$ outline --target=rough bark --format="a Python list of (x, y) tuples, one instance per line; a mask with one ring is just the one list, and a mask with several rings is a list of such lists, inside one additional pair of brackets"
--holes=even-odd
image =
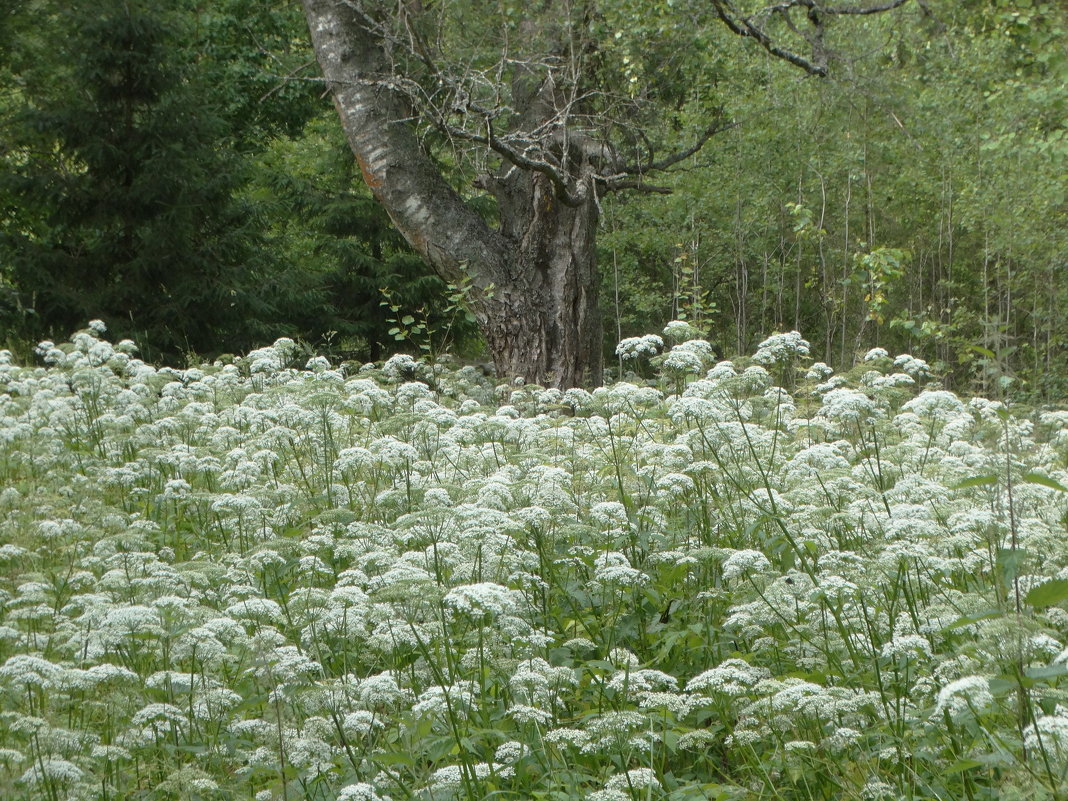
[(595, 239), (598, 217), (593, 179), (581, 183), (565, 204), (551, 178), (540, 172), (508, 165), (496, 177), (483, 177), (483, 186), (497, 197), (501, 220), (500, 230), (493, 230), (462, 199), (423, 151), (411, 121), (414, 115), (398, 85), (384, 47), (356, 7), (344, 0), (303, 0), (313, 46), (351, 147), (368, 186), (406, 240), (444, 280), (458, 285), (466, 274), (473, 280), (473, 308), (501, 376), (520, 376), (532, 382), (563, 387), (601, 381), (601, 322), (599, 313)]
[(596, 263), (596, 235), (598, 211), (592, 185), (576, 206), (564, 205), (546, 176), (536, 173), (513, 170), (505, 177), (489, 179), (489, 188), (497, 198), (501, 219), (501, 233), (510, 244), (510, 253), (491, 302), (496, 307), (483, 328), (499, 369), (510, 375), (543, 376), (543, 383), (565, 387), (602, 382), (602, 326), (598, 295), (599, 279)]

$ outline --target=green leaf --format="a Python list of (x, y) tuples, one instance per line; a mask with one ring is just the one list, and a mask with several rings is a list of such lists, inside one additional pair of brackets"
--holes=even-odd
[(589, 668), (597, 668), (602, 670), (611, 671), (615, 670), (615, 665), (611, 662), (603, 660), (589, 660), (584, 663), (584, 667)]
[(965, 772), (977, 768), (983, 767), (983, 763), (973, 759), (968, 760), (961, 760), (949, 766), (942, 771), (942, 775), (948, 775)]
[(982, 763), (986, 768), (1003, 768), (1015, 764), (1014, 759), (1007, 754), (1002, 752), (992, 752), (990, 753), (983, 753), (975, 755), (975, 759)]
[(996, 475), (982, 475), (970, 477), (951, 487), (951, 489), (964, 489), (977, 486), (995, 484), (998, 479)]
[(998, 550), (996, 556), (996, 560), (999, 567), (1005, 580), (1009, 582), (1013, 581), (1019, 577), (1027, 559), (1031, 558), (1031, 553), (1023, 549), (1004, 548)]
[(1068, 488), (1050, 477), (1035, 473), (1028, 473), (1023, 476), (1022, 480), (1028, 483), (1040, 485), (1062, 492), (1068, 492)]
[[(1006, 697), (1011, 693), (1016, 692), (1023, 683), (1016, 677), (1010, 678), (998, 677), (990, 680), (989, 685), (990, 691), (994, 696), (999, 698)], [(1034, 683), (1026, 677), (1022, 677), (1029, 687)]]
[(1044, 667), (1030, 668), (1025, 671), (1025, 675), (1030, 678), (1038, 680), (1045, 679), (1058, 678), (1068, 674), (1068, 665), (1062, 664), (1056, 664)]
[(405, 325), (411, 325), (415, 322), (415, 318), (410, 315), (406, 315), (402, 317), (400, 322)]
[(1025, 601), (1034, 608), (1044, 608), (1068, 600), (1068, 579), (1053, 579), (1033, 588), (1025, 595)]
[(945, 627), (942, 631), (947, 631), (970, 625), (983, 620), (1000, 617), (1004, 615), (1003, 610), (993, 608), (984, 611), (960, 617), (952, 623)]

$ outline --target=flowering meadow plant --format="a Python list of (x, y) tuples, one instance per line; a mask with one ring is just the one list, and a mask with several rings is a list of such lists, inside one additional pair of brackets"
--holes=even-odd
[[(720, 362), (693, 332), (674, 325), (656, 379), (584, 391), (488, 383), (480, 372), (402, 359), (351, 369), (304, 356), (286, 339), (234, 361), (181, 370), (152, 367), (95, 323), (66, 343), (40, 343), (40, 366), (22, 366), (0, 351), (0, 798), (21, 801), (187, 800), (370, 801), (481, 799), (1053, 799), (1068, 795), (1068, 414), (1018, 412), (996, 401), (961, 398), (934, 385), (922, 359), (871, 353), (856, 378), (804, 363), (808, 346), (794, 331), (762, 342), (759, 364)], [(665, 345), (638, 337), (620, 347), (623, 359), (653, 356)]]

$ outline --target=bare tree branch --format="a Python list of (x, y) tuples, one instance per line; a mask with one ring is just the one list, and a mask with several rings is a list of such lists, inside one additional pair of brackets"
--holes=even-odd
[[(813, 75), (824, 77), (828, 74), (826, 66), (819, 65), (795, 53), (777, 45), (765, 31), (748, 17), (739, 17), (729, 0), (711, 0), (718, 17), (732, 32), (741, 37), (754, 39), (770, 54), (796, 66)], [(784, 10), (797, 4), (791, 3), (772, 10)]]
[(740, 123), (735, 122), (725, 123), (721, 117), (718, 117), (701, 133), (693, 145), (657, 161), (645, 165), (639, 164), (623, 166), (617, 171), (621, 174), (629, 175), (660, 171), (666, 170), (700, 151), (709, 140), (716, 134), (736, 127)]
[[(788, 0), (766, 8), (754, 16), (742, 16), (729, 0), (711, 0), (716, 15), (732, 32), (741, 37), (754, 39), (771, 55), (794, 65), (815, 76), (826, 77), (828, 73), (827, 56), (823, 39), (825, 30), (824, 17), (856, 15), (869, 15), (887, 12), (905, 5), (910, 0), (886, 0), (867, 5), (826, 6), (816, 0)], [(757, 16), (766, 20), (773, 16), (780, 17), (792, 33), (806, 40), (813, 48), (815, 58), (807, 58), (778, 44), (766, 30), (764, 24)], [(790, 16), (790, 11), (796, 8), (804, 9), (812, 29), (812, 34), (800, 29)]]
[(558, 168), (544, 160), (532, 158), (509, 147), (494, 135), (492, 126), (487, 120), (487, 132), (486, 143), (492, 149), (511, 163), (521, 168), (535, 171), (545, 175), (552, 183), (561, 201), (570, 206), (577, 206), (582, 200), (580, 193), (572, 189), (571, 181), (567, 180)]
[(886, 12), (902, 6), (910, 0), (888, 0), (888, 2), (877, 4), (870, 6), (854, 6), (826, 7), (821, 9), (822, 12), (829, 15), (866, 15)]
[(626, 190), (649, 194), (671, 194), (675, 191), (670, 187), (646, 183), (640, 179), (634, 179), (618, 178), (614, 176), (602, 176), (596, 175), (594, 179), (602, 192), (609, 192)]

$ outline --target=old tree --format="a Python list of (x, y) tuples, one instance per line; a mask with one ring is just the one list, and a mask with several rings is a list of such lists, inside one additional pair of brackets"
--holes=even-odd
[[(490, 5), (444, 0), (302, 0), (315, 53), (365, 181), (407, 241), (446, 282), (470, 287), (469, 300), (500, 374), (562, 387), (601, 381), (602, 331), (599, 308), (596, 239), (602, 195), (618, 190), (661, 191), (649, 178), (684, 162), (718, 132), (730, 126), (717, 99), (718, 38), (737, 36), (812, 76), (828, 76), (834, 61), (836, 21), (897, 9), (909, 0), (873, 0), (869, 3), (787, 0), (771, 5), (714, 0), (649, 5), (583, 0), (522, 4), (509, 0)], [(645, 31), (645, 38), (628, 35), (636, 25)]]

